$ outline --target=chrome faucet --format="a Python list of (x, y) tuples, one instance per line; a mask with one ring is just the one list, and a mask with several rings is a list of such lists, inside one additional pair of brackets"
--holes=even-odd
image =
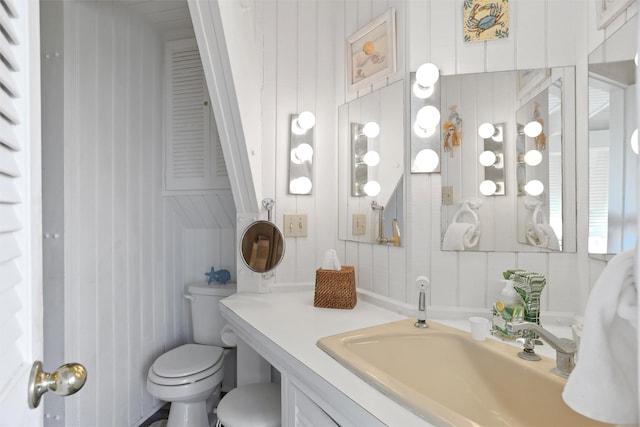
[(414, 324), (415, 327), (420, 328), (428, 328), (429, 326), (426, 322), (426, 301), (425, 292), (430, 284), (430, 280), (425, 276), (419, 276), (416, 280), (416, 286), (419, 291), (419, 298), (417, 320)]
[[(547, 342), (550, 346), (556, 350), (556, 367), (551, 371), (561, 376), (567, 378), (575, 367), (575, 361), (577, 350), (577, 343), (567, 338), (559, 338), (538, 324), (530, 322), (521, 322), (513, 323), (509, 322), (505, 326), (510, 333), (514, 333), (526, 330), (530, 330), (536, 332), (543, 341)], [(519, 354), (521, 358), (529, 360), (536, 360), (530, 356), (533, 351), (533, 342), (527, 339), (525, 341), (525, 349), (523, 353), (529, 357)]]

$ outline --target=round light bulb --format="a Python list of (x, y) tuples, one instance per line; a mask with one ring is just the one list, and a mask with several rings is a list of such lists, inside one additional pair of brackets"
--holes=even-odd
[(416, 74), (416, 80), (420, 86), (424, 87), (424, 88), (432, 86), (438, 81), (439, 77), (439, 70), (434, 64), (430, 63), (424, 63), (417, 69)]
[(316, 120), (315, 115), (309, 111), (304, 111), (299, 114), (299, 115), (297, 119), (298, 125), (301, 128), (305, 130), (311, 129), (315, 126)]
[(504, 139), (502, 127), (495, 127), (494, 133), (492, 137), (493, 140), (497, 142), (503, 142)]
[(638, 154), (639, 150), (638, 143), (638, 129), (635, 129), (633, 133), (632, 134), (630, 142), (631, 146), (632, 149), (635, 154)]
[(433, 106), (429, 105), (427, 106), (423, 106), (418, 112), (416, 116), (416, 122), (421, 128), (425, 130), (429, 129), (436, 128), (440, 120), (440, 113), (438, 109)]
[(489, 167), (495, 164), (497, 158), (496, 154), (492, 151), (487, 151), (482, 152), (479, 157), (479, 161), (482, 166)]
[(298, 120), (296, 119), (297, 120), (293, 120), (291, 124), (291, 130), (293, 134), (298, 135), (303, 135), (305, 134), (307, 130), (302, 128), (299, 124)]
[(367, 122), (363, 127), (363, 134), (370, 138), (374, 138), (378, 136), (380, 132), (380, 127), (376, 122), (370, 121), (372, 122)]
[(483, 181), (482, 181), (479, 187), (481, 194), (488, 196), (494, 195), (497, 189), (497, 185), (494, 181), (490, 180), (485, 180)]
[(423, 129), (417, 121), (416, 121), (413, 128), (416, 135), (421, 138), (427, 138), (431, 136), (435, 133), (436, 129), (436, 127), (431, 128), (427, 129)]
[(439, 163), (439, 156), (434, 150), (430, 149), (423, 149), (417, 153), (414, 163), (414, 170), (417, 172), (432, 172), (438, 167)]
[(301, 143), (295, 150), (294, 149), (296, 157), (302, 162), (311, 160), (313, 155), (313, 149), (310, 144), (305, 143)]
[(492, 124), (487, 122), (482, 124), (478, 127), (478, 134), (481, 138), (486, 139), (490, 138), (494, 135), (495, 131), (495, 126)]
[(529, 137), (535, 138), (536, 137), (541, 134), (542, 130), (542, 125), (537, 121), (531, 121), (525, 125), (524, 129), (524, 133)]
[(524, 191), (525, 189), (526, 193), (532, 196), (538, 196), (543, 193), (544, 189), (544, 185), (541, 181), (537, 180), (531, 180), (525, 184)]
[(412, 90), (415, 96), (419, 99), (426, 99), (430, 97), (434, 92), (435, 90), (435, 86), (423, 87), (416, 81), (412, 86)]
[(542, 161), (543, 157), (541, 152), (537, 150), (529, 150), (524, 156), (524, 160), (527, 165), (531, 166), (535, 166), (539, 165)]
[(369, 181), (364, 185), (363, 189), (365, 193), (366, 194), (371, 197), (377, 196), (380, 192), (381, 188), (380, 184), (376, 181)]
[(369, 151), (363, 156), (363, 160), (365, 164), (372, 167), (378, 165), (380, 161), (380, 155), (375, 151)]
[(309, 194), (312, 188), (312, 184), (311, 180), (307, 177), (299, 177), (291, 180), (290, 185), (290, 193), (295, 194)]

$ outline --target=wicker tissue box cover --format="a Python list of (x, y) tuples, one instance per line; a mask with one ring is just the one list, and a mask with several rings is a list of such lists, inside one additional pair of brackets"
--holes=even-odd
[(316, 274), (314, 304), (315, 307), (344, 309), (352, 309), (356, 304), (357, 300), (355, 280), (355, 271), (353, 266), (342, 266), (342, 270), (326, 270), (320, 269), (316, 270)]

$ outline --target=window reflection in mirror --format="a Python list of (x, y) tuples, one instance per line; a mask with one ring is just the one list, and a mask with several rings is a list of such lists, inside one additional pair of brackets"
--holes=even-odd
[(631, 144), (632, 135), (637, 128), (636, 87), (635, 40), (638, 17), (634, 17), (614, 33), (589, 55), (589, 229), (588, 252), (592, 254), (615, 254), (634, 246), (636, 241), (637, 192), (636, 187), (637, 154), (633, 150)]
[(338, 112), (339, 146), (339, 239), (366, 243), (379, 244), (379, 211), (372, 209), (372, 201), (383, 207), (383, 237), (391, 237), (394, 232), (393, 219), (397, 220), (399, 235), (403, 234), (403, 216), (404, 130), (403, 82), (399, 81), (383, 88), (372, 92), (339, 107)]

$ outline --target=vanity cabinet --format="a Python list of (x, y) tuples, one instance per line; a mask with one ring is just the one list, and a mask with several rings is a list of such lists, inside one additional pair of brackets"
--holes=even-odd
[[(317, 340), (326, 336), (379, 324), (400, 320), (407, 317), (359, 300), (354, 310), (324, 309), (313, 307), (313, 291), (289, 292), (280, 291), (268, 294), (237, 293), (221, 301), (221, 313), (240, 339), (250, 347), (239, 346), (238, 351), (252, 349), (281, 374), (282, 426), (314, 426), (375, 427), (389, 425), (426, 426), (427, 422), (372, 387), (336, 361), (315, 345)], [(240, 366), (240, 356), (238, 369), (245, 371), (251, 367)]]

